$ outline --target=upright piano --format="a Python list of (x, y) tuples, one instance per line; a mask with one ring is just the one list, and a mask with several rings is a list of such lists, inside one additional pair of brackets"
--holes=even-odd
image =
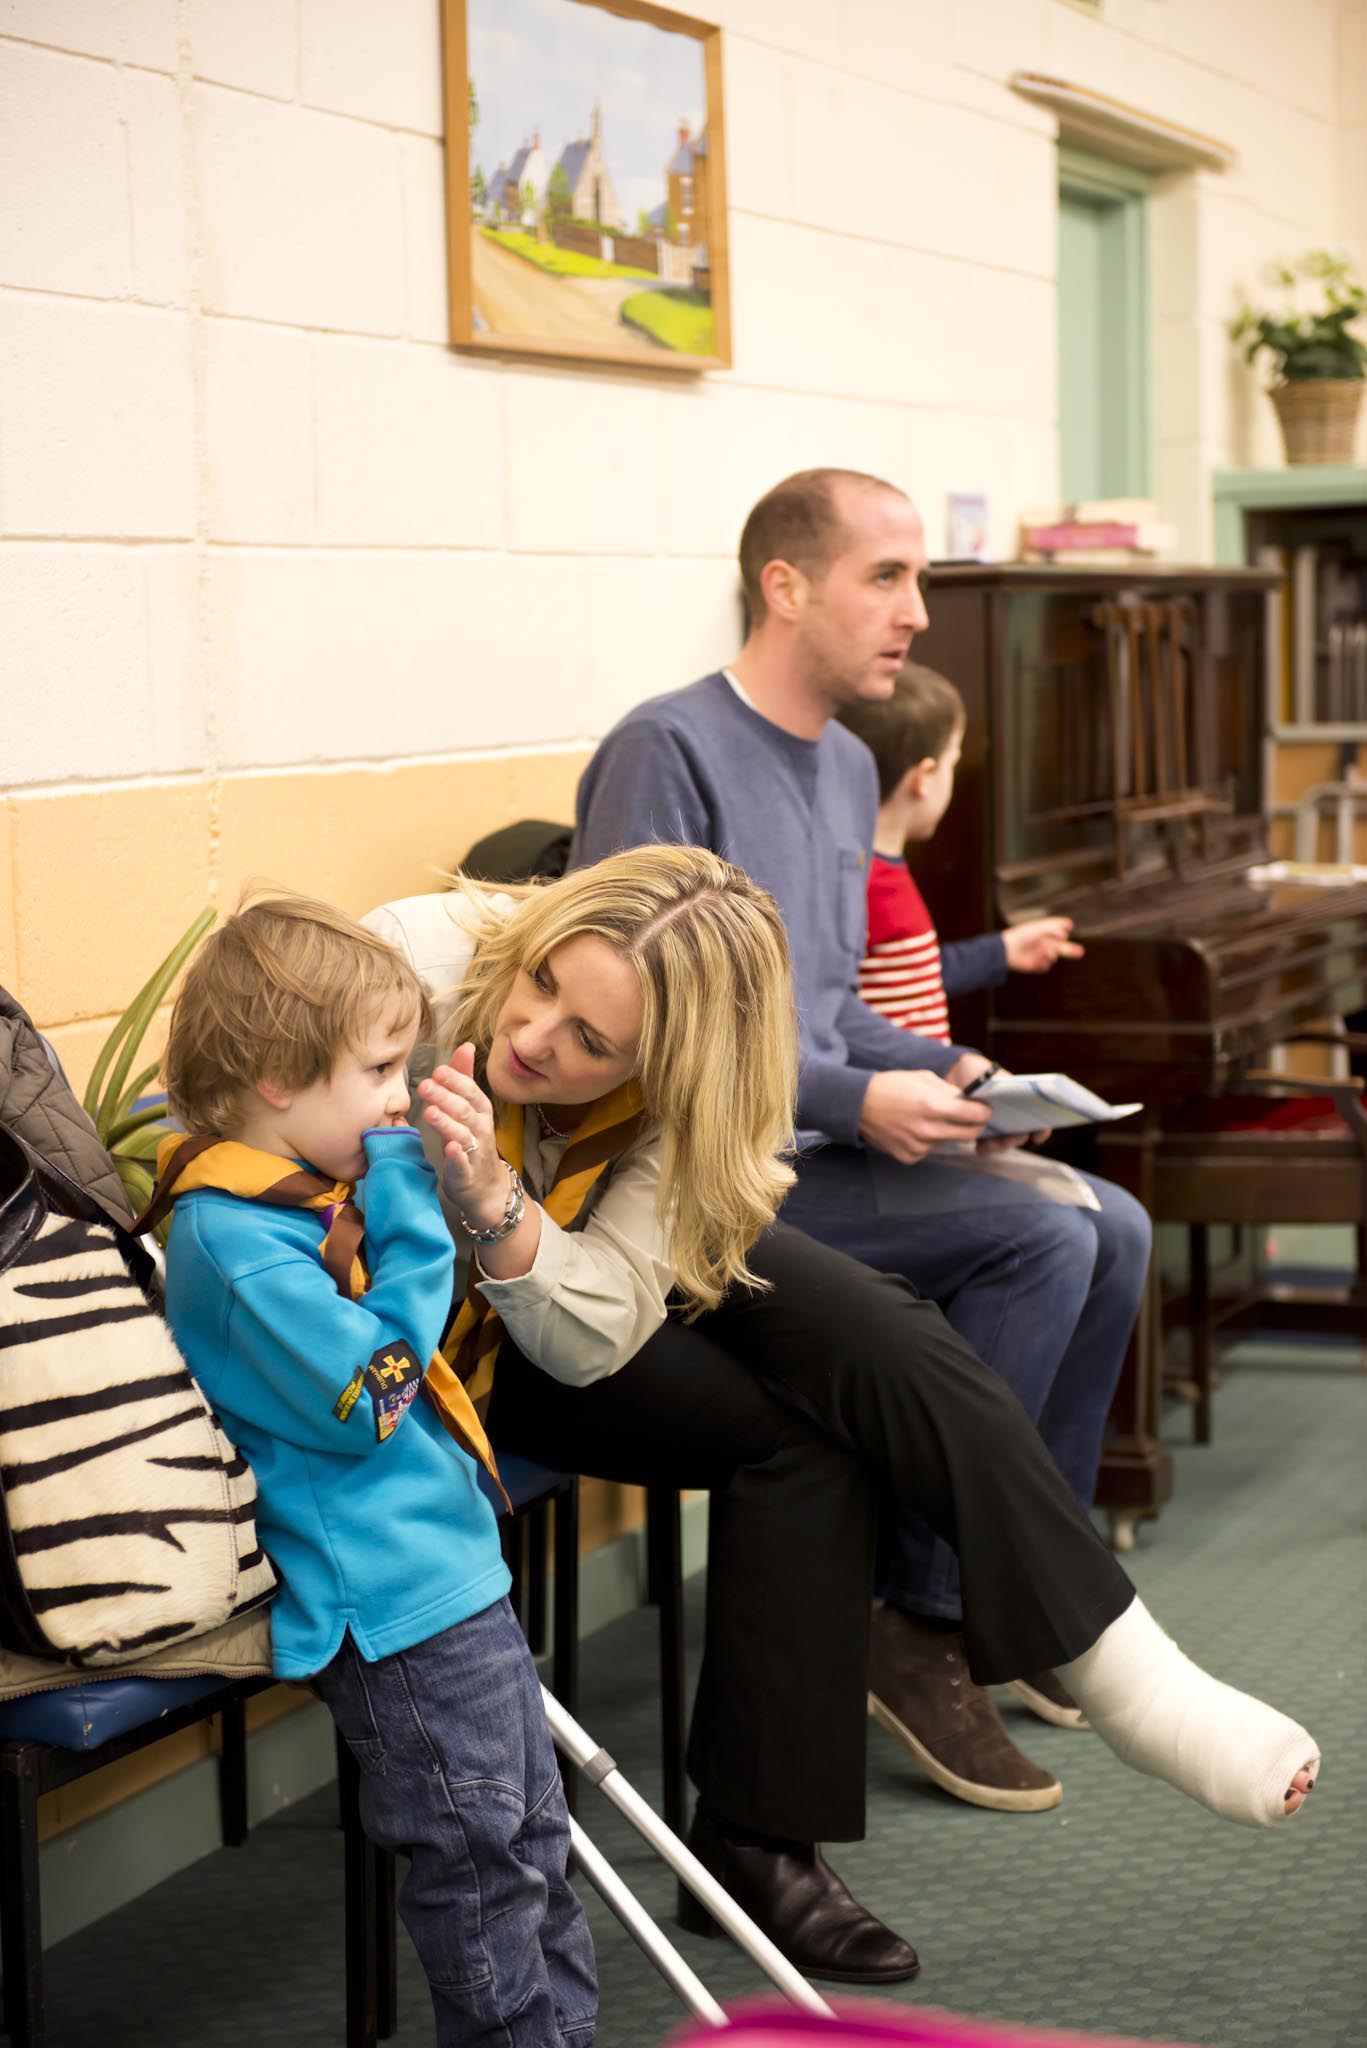
[[(932, 568), (925, 580), (930, 623), (912, 657), (948, 675), (964, 696), (968, 720), (954, 801), (936, 836), (912, 861), (944, 938), (953, 939), (1046, 913), (1070, 914), (1087, 954), (1042, 976), (1013, 975), (996, 991), (955, 1004), (953, 1032), (1019, 1071), (1065, 1071), (1114, 1100), (1140, 1100), (1154, 1129), (1190, 1099), (1231, 1090), (1294, 1030), (1367, 1004), (1367, 885), (1273, 882), (1255, 873), (1270, 860), (1265, 736), (1267, 601), (1277, 576), (1258, 570), (1152, 570), (957, 565)], [(1155, 1347), (1139, 1338), (1116, 1400), (1098, 1491), (1099, 1504), (1123, 1511), (1156, 1509), (1171, 1490), (1170, 1464), (1157, 1439), (1159, 1391), (1148, 1364)]]

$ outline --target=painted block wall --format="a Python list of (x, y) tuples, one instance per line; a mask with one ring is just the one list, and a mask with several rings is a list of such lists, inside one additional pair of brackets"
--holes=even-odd
[(1345, 233), (1367, 240), (1367, 7), (1362, 0), (1302, 0), (1292, 34), (1280, 0), (1106, 0), (1101, 17), (1057, 0), (707, 0), (725, 28), (736, 358), (732, 374), (691, 381), (464, 359), (446, 348), (438, 0), (7, 0), (0, 12), (0, 592), (6, 713), (0, 728), (0, 966), (81, 1073), (107, 1021), (203, 900), (229, 901), (251, 876), (328, 892), (353, 908), (426, 883), (488, 825), (530, 807), (564, 813), (586, 747), (629, 705), (724, 659), (738, 635), (733, 550), (745, 508), (779, 474), (823, 460), (873, 468), (918, 497), (937, 551), (947, 489), (987, 490), (1004, 546), (1022, 505), (1051, 497), (1056, 479), (1054, 126), (1006, 85), (1018, 66), (1063, 75), (1223, 137), (1242, 153), (1237, 172), (1169, 177), (1154, 203), (1158, 489), (1191, 557), (1210, 553), (1206, 478), (1212, 465), (1278, 459), (1271, 410), (1225, 344), (1224, 323), (1268, 256)]
[[(1339, 24), (1337, 194), (1340, 238), (1355, 247), (1361, 255), (1367, 252), (1367, 0), (1345, 0)], [(1358, 461), (1367, 461), (1367, 422), (1363, 422), (1359, 438)]]

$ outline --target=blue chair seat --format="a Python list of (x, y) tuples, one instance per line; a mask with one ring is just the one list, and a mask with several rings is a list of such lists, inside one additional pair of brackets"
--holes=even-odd
[[(569, 1475), (560, 1473), (529, 1458), (508, 1452), (496, 1452), (498, 1468), (514, 1514), (533, 1502), (548, 1497), (568, 1482)], [(480, 1465), (477, 1476), (482, 1490), (500, 1514), (506, 1512), (487, 1472)]]
[(128, 1678), (88, 1679), (60, 1688), (0, 1703), (0, 1741), (39, 1742), (69, 1750), (94, 1750), (113, 1739), (199, 1699), (223, 1691), (224, 1679), (211, 1674), (176, 1679)]

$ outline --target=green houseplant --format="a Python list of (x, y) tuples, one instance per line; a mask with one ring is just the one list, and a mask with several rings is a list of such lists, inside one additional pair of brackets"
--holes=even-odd
[(1282, 429), (1289, 463), (1352, 461), (1357, 423), (1367, 371), (1367, 342), (1353, 329), (1367, 311), (1367, 289), (1350, 256), (1344, 251), (1314, 249), (1294, 263), (1276, 263), (1270, 275), (1283, 292), (1283, 303), (1274, 311), (1260, 311), (1246, 304), (1231, 329), (1233, 338), (1245, 342), (1245, 359), (1252, 364), (1263, 351), (1271, 358), (1276, 378), (1270, 392)]
[(213, 909), (205, 909), (149, 978), (112, 1029), (98, 1055), (82, 1100), (114, 1162), (135, 1214), (145, 1205), (152, 1191), (157, 1146), (169, 1130), (164, 1103), (137, 1109), (138, 1099), (159, 1074), (159, 1059), (130, 1073), (154, 1016), (179, 972), (217, 916)]

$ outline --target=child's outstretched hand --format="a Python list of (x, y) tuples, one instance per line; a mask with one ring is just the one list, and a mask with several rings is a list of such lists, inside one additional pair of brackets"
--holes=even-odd
[(1071, 941), (1073, 919), (1066, 917), (1049, 917), (1021, 923), (1003, 930), (1002, 935), (1008, 968), (1013, 971), (1037, 974), (1046, 972), (1060, 959), (1083, 958), (1083, 945)]

